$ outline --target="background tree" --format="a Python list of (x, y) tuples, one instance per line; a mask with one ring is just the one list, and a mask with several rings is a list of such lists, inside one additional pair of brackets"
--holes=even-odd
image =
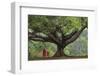
[(33, 15), (29, 15), (28, 18), (28, 34), (29, 40), (44, 42), (48, 42), (53, 43), (57, 45), (57, 51), (54, 56), (57, 57), (61, 56), (65, 56), (64, 51), (63, 51), (66, 46), (71, 43), (75, 41), (80, 35), (85, 28), (87, 28), (88, 22), (88, 18), (86, 17), (82, 17), (66, 16), (47, 16)]

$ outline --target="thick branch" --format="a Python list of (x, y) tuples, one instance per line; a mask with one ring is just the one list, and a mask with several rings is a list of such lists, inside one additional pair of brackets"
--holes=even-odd
[(35, 33), (30, 33), (29, 31), (28, 36), (29, 37), (36, 38), (47, 39), (49, 37), (45, 36), (39, 35)]
[(77, 30), (74, 31), (67, 35), (63, 37), (63, 41), (65, 41), (69, 39), (75, 34), (77, 33)]
[(82, 25), (81, 23), (82, 27), (83, 26), (80, 31), (76, 30), (69, 34), (65, 36), (64, 35), (63, 41), (65, 41), (73, 37), (73, 35), (78, 33), (79, 32), (83, 31), (87, 26), (88, 25), (88, 21), (85, 21), (83, 25), (83, 21), (86, 19), (82, 17), (81, 20)]
[(37, 38), (31, 38), (29, 39), (35, 41), (46, 42), (45, 40)]
[(55, 36), (53, 33), (49, 33), (51, 34), (48, 34), (48, 37), (57, 44), (60, 44), (60, 40), (56, 37)]
[(57, 44), (56, 43), (56, 42), (52, 40), (52, 39), (47, 36), (38, 35), (35, 33), (30, 33), (29, 31), (28, 36), (29, 40), (39, 41), (44, 42), (49, 42)]
[(78, 31), (69, 39), (65, 41), (64, 47), (69, 44), (73, 42), (79, 37), (82, 32), (87, 26), (82, 27), (79, 31)]

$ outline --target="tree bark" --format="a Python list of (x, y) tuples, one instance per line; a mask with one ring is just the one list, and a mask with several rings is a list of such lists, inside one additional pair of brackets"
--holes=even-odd
[(64, 47), (58, 46), (57, 45), (57, 50), (53, 57), (60, 57), (65, 56), (64, 51)]

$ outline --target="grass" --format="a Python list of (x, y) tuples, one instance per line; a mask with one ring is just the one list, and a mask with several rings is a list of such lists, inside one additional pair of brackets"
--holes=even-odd
[(61, 57), (36, 57), (27, 59), (30, 61), (35, 60), (53, 60), (57, 59), (55, 60), (64, 59), (84, 59), (88, 58), (87, 54), (86, 56), (73, 56)]

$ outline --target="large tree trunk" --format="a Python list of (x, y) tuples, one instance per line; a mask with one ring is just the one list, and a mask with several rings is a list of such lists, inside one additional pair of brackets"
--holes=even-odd
[(55, 54), (54, 53), (54, 57), (60, 57), (65, 56), (64, 51), (64, 47), (58, 46), (57, 45), (57, 50)]

